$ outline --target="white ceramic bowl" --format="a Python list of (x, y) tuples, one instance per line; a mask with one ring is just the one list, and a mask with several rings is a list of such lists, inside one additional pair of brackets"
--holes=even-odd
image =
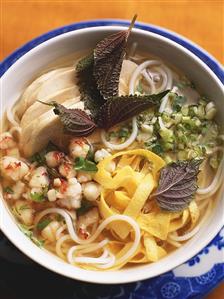
[[(4, 200), (0, 200), (0, 227), (5, 235), (10, 239), (12, 243), (24, 253), (32, 259), (43, 266), (53, 271), (68, 277), (79, 280), (97, 283), (126, 283), (146, 279), (159, 275), (172, 269), (185, 262), (196, 254), (213, 239), (223, 225), (223, 208), (224, 198), (220, 191), (218, 202), (211, 217), (194, 237), (179, 249), (169, 255), (158, 262), (134, 267), (111, 272), (96, 272), (84, 270), (70, 265), (45, 250), (39, 248), (30, 241), (19, 229)], [(1, 78), (1, 116), (7, 105), (10, 105), (16, 101), (21, 93), (30, 81), (48, 64), (56, 59), (73, 52), (93, 48), (97, 41), (110, 34), (125, 28), (121, 27), (106, 26), (108, 27), (96, 27), (83, 29), (66, 33), (51, 39), (41, 44), (28, 52), (12, 65)], [(224, 125), (224, 96), (223, 87), (221, 83), (214, 73), (196, 56), (181, 46), (166, 38), (153, 33), (148, 32), (138, 29), (133, 29), (130, 39), (138, 42), (140, 48), (158, 56), (183, 71), (185, 75), (193, 81), (201, 92), (215, 101), (218, 108), (218, 121)]]

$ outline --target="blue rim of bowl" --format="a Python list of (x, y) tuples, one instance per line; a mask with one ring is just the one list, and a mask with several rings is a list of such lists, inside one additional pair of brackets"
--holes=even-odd
[[(58, 28), (48, 32), (32, 40), (16, 50), (2, 61), (0, 65), (0, 77), (21, 57), (35, 47), (45, 41), (62, 34), (68, 32), (90, 27), (109, 26), (126, 26), (130, 24), (130, 22), (125, 20), (115, 19), (104, 19), (100, 20), (93, 20), (75, 23)], [(147, 24), (140, 22), (136, 22), (135, 27), (136, 28), (151, 32), (165, 37), (181, 45), (189, 50), (202, 60), (216, 75), (223, 84), (224, 82), (224, 70), (220, 63), (211, 55), (206, 51), (199, 46), (192, 42), (186, 38), (176, 33), (158, 26)]]

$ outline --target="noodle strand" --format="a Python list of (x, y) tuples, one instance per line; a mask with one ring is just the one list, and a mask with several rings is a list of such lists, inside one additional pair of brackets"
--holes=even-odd
[[(131, 225), (133, 229), (135, 234), (135, 238), (131, 247), (126, 253), (125, 255), (124, 255), (116, 261), (116, 264), (123, 263), (124, 261), (129, 259), (136, 251), (140, 242), (141, 235), (139, 226), (138, 225), (135, 220), (134, 221), (131, 217), (124, 215), (115, 215), (111, 216), (106, 219), (100, 224), (95, 232), (91, 237), (86, 240), (80, 239), (77, 235), (70, 217), (63, 209), (55, 208), (50, 208), (41, 212), (37, 217), (35, 222), (38, 223), (41, 218), (46, 215), (50, 213), (57, 213), (64, 217), (67, 227), (69, 233), (72, 240), (79, 244), (89, 244), (93, 242), (100, 234), (105, 228), (109, 224), (112, 222), (117, 221), (122, 221), (126, 222), (130, 225)], [(70, 252), (69, 258), (71, 259), (71, 254)]]

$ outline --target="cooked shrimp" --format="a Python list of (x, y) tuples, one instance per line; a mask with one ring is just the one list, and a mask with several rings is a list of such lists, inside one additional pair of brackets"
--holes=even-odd
[(16, 147), (16, 143), (13, 139), (13, 137), (9, 132), (5, 132), (1, 134), (0, 135), (0, 149), (3, 150), (10, 149)]
[(79, 157), (86, 158), (87, 155), (90, 149), (90, 147), (85, 138), (73, 138), (70, 143), (69, 148), (70, 157), (75, 158)]
[(16, 181), (20, 180), (28, 173), (29, 169), (28, 165), (27, 165), (22, 161), (13, 157), (5, 156), (0, 160), (0, 170), (3, 176), (4, 177)]

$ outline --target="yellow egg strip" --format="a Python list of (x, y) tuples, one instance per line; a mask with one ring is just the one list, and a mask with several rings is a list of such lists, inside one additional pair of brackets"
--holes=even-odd
[[(153, 189), (155, 185), (152, 175), (149, 172), (149, 174), (145, 176), (139, 185), (125, 210), (123, 214), (131, 217), (135, 219), (138, 216), (142, 209), (145, 203)], [(120, 238), (125, 239), (128, 235), (130, 231), (128, 225), (123, 225), (121, 226), (116, 226), (114, 229), (117, 234)]]
[(170, 221), (171, 213), (165, 212), (151, 212), (153, 213), (144, 214), (140, 214), (140, 215), (137, 219), (137, 221), (140, 227), (144, 232), (148, 232), (149, 234), (158, 238), (162, 240), (166, 240), (169, 232)]
[(189, 229), (190, 230), (195, 226), (198, 221), (200, 216), (200, 212), (199, 208), (197, 204), (194, 200), (192, 200), (188, 208), (190, 213), (191, 221), (191, 225)]
[[(132, 150), (120, 152), (108, 157), (107, 157), (98, 163), (98, 170), (94, 177), (95, 181), (96, 181), (102, 185), (103, 187), (111, 189), (111, 183), (113, 180), (111, 173), (106, 170), (106, 166), (113, 160), (120, 156), (129, 155), (136, 155), (141, 156), (145, 158), (152, 163), (152, 173), (154, 177), (160, 169), (164, 166), (165, 166), (165, 161), (161, 158), (155, 154), (147, 150), (141, 149), (134, 149), (136, 150)], [(134, 171), (130, 166), (129, 172), (131, 168), (131, 170)]]
[(129, 262), (130, 263), (145, 263), (150, 262), (146, 254), (146, 250), (144, 246), (144, 245), (141, 244), (139, 249), (133, 257)]
[(169, 232), (173, 232), (176, 231), (181, 228), (188, 222), (189, 218), (189, 210), (187, 209), (185, 209), (181, 215), (181, 218), (176, 219), (170, 222), (169, 231)]
[(130, 198), (126, 192), (124, 191), (114, 191), (113, 203), (115, 206), (116, 207), (120, 210), (124, 210), (128, 205), (129, 204), (131, 199)]
[(146, 254), (149, 261), (155, 262), (157, 261), (167, 254), (165, 250), (160, 246), (158, 246), (154, 238), (154, 237), (151, 236), (147, 234), (145, 234), (144, 237), (144, 245), (146, 250)]
[[(142, 209), (146, 201), (157, 184), (158, 172), (166, 163), (158, 156), (148, 150), (136, 149), (117, 153), (99, 162), (98, 167), (98, 171), (95, 175), (94, 179), (101, 184), (102, 188), (99, 204), (99, 209), (101, 216), (105, 219), (117, 213), (126, 215), (136, 219), (142, 230), (142, 241), (136, 253), (121, 265), (116, 265), (109, 269), (118, 269), (126, 263), (142, 263), (157, 260), (167, 254), (163, 247), (158, 246), (153, 236), (157, 237), (164, 241), (167, 237), (171, 218), (170, 213), (162, 212), (158, 209), (152, 213), (146, 214), (141, 214)], [(116, 221), (110, 227), (112, 235), (119, 237), (120, 241), (113, 241), (109, 242), (108, 247), (115, 255), (116, 259), (125, 254), (129, 249), (131, 243), (131, 228), (127, 223)], [(113, 174), (107, 171), (107, 165), (112, 161), (117, 162), (116, 168)]]

